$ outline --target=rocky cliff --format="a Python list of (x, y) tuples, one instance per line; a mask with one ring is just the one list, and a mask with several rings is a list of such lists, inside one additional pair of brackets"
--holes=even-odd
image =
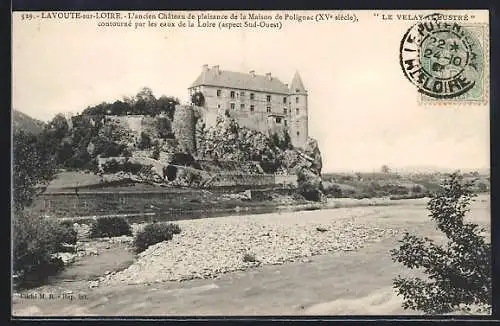
[[(322, 165), (322, 158), (316, 139), (309, 138), (306, 148), (303, 150), (292, 148), (286, 144), (275, 144), (272, 139), (263, 133), (239, 126), (235, 120), (225, 114), (218, 117), (216, 127), (205, 129), (201, 122), (197, 124), (197, 139), (198, 155), (200, 158), (224, 161), (236, 161), (243, 162), (254, 161), (259, 162), (266, 173), (292, 174), (297, 174), (302, 170), (306, 170), (315, 175), (320, 176)], [(242, 165), (242, 172), (250, 172), (243, 169), (245, 169)]]

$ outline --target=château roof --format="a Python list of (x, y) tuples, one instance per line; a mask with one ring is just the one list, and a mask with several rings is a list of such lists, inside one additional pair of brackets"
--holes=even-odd
[(190, 87), (205, 86), (210, 86), (250, 90), (273, 93), (289, 94), (288, 86), (274, 76), (262, 75), (221, 70), (217, 68), (210, 68), (212, 69), (205, 68), (200, 75)]
[(304, 94), (307, 92), (304, 86), (298, 71), (297, 70), (291, 82), (290, 91), (291, 93), (300, 94)]

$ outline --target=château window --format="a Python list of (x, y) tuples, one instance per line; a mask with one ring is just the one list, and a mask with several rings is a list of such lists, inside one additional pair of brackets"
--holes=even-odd
[(240, 104), (240, 108), (243, 109), (245, 108), (245, 104)]
[(284, 125), (287, 126), (287, 120), (285, 118), (284, 123)]
[(235, 98), (235, 92), (233, 91), (230, 92), (230, 97), (233, 98)]
[(298, 132), (297, 130), (297, 136), (301, 135), (300, 134), (299, 130)]
[(220, 97), (221, 95), (221, 91), (219, 88), (217, 91), (217, 97)]
[(299, 91), (299, 89), (296, 89), (296, 93), (300, 92)]
[(286, 104), (287, 102), (287, 97), (284, 97), (283, 99), (283, 103)]
[(254, 100), (254, 96), (255, 94), (254, 93), (250, 93), (250, 99), (253, 100)]
[(254, 112), (254, 105), (251, 105), (250, 107), (250, 111), (253, 112)]
[(296, 103), (299, 103), (299, 97), (294, 98), (296, 99)]
[(287, 108), (284, 108), (283, 111), (284, 114), (286, 115), (288, 113)]
[(271, 107), (267, 107), (267, 113), (270, 113), (271, 111)]
[(271, 95), (268, 95), (266, 96), (267, 102), (271, 102)]
[(235, 103), (230, 103), (230, 107), (233, 111), (235, 108)]
[(244, 90), (243, 92), (242, 90), (240, 93), (240, 96), (244, 96), (245, 94)]
[(281, 122), (281, 117), (276, 117), (276, 123), (280, 124)]
[(298, 116), (299, 112), (299, 108), (296, 108), (296, 113)]
[(219, 104), (218, 103), (217, 108), (221, 108), (221, 105)]

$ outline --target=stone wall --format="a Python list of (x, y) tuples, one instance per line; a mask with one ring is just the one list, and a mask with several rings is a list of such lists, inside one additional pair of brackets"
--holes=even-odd
[(242, 186), (258, 186), (275, 185), (275, 175), (271, 174), (232, 174), (226, 173), (224, 174), (219, 174), (215, 176), (210, 185), (213, 187)]
[(109, 115), (106, 118), (107, 122), (111, 122), (115, 123), (132, 132), (137, 140), (138, 140), (142, 132), (149, 134), (150, 136), (157, 137), (158, 135), (155, 124), (155, 118), (150, 116), (140, 115), (127, 115), (123, 116)]
[(275, 183), (276, 185), (280, 185), (289, 186), (287, 185), (293, 186), (297, 186), (298, 183), (297, 178), (298, 180), (297, 175), (277, 175), (279, 174), (275, 175)]

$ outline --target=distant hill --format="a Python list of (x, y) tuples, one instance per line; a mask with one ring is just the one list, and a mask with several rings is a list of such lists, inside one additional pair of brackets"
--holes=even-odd
[(38, 134), (42, 131), (45, 124), (44, 122), (35, 119), (17, 110), (12, 110), (12, 125), (13, 131), (17, 130), (21, 130), (32, 133)]
[(405, 174), (424, 173), (422, 174), (443, 173), (450, 173), (454, 172), (458, 170), (463, 173), (478, 171), (481, 175), (485, 174), (489, 174), (489, 168), (479, 168), (475, 169), (469, 168), (445, 168), (434, 166), (408, 166), (401, 168), (393, 168), (393, 172)]

